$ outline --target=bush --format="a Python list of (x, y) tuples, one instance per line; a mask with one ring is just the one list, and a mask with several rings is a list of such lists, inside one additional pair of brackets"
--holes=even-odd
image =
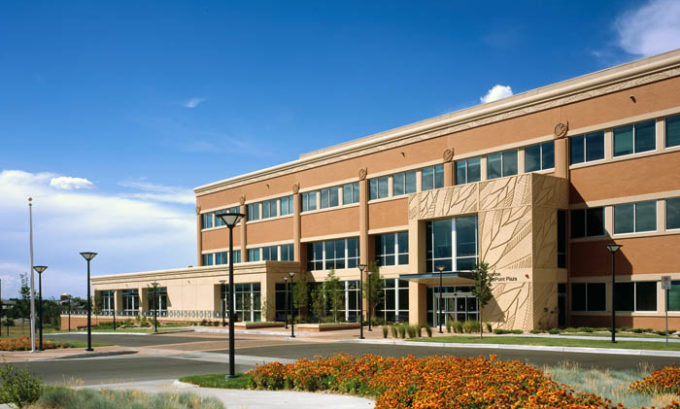
[[(15, 338), (6, 338), (0, 340), (0, 350), (7, 351), (24, 351), (31, 350), (31, 342), (29, 336), (22, 336)], [(62, 345), (48, 340), (43, 340), (43, 349), (53, 349), (61, 347), (68, 346), (67, 344)], [(39, 344), (38, 338), (35, 341), (36, 349)]]
[(473, 320), (468, 320), (463, 323), (463, 329), (465, 333), (477, 333), (480, 331), (481, 325), (479, 321)]
[(532, 334), (539, 334), (543, 332), (542, 330), (537, 329), (533, 329), (529, 332)]
[(556, 328), (552, 328), (548, 330), (548, 333), (553, 335), (557, 335), (561, 333), (562, 332), (558, 329)]
[(579, 332), (583, 332), (590, 333), (594, 332), (594, 329), (590, 327), (579, 327), (578, 330)]
[(463, 333), (463, 323), (460, 321), (456, 320), (451, 324), (453, 332), (458, 333)]
[(564, 332), (571, 333), (578, 332), (578, 328), (571, 327), (567, 327), (569, 328), (564, 329)]
[(408, 325), (406, 328), (408, 335), (409, 338), (414, 338), (418, 336), (419, 328), (419, 326), (417, 325)]
[(492, 324), (490, 322), (486, 322), (485, 324), (486, 332), (491, 333), (492, 333)]
[(390, 327), (391, 333), (393, 338), (398, 338), (399, 336), (399, 329), (397, 325), (391, 325)]
[(428, 337), (431, 338), (432, 336), (432, 327), (428, 324), (426, 324), (425, 327), (426, 332)]
[(452, 327), (453, 321), (449, 320), (447, 320), (446, 325), (446, 329), (447, 333), (451, 333), (452, 331)]
[(0, 367), (0, 379), (2, 382), (2, 387), (0, 390), (0, 401), (7, 403), (11, 403), (21, 408), (38, 400), (40, 397), (42, 389), (39, 379), (31, 375), (26, 367), (21, 371), (17, 370), (13, 365), (9, 364), (4, 366)]
[(507, 334), (511, 332), (508, 330), (497, 328), (493, 330), (493, 333), (498, 335)]
[(381, 328), (382, 330), (383, 338), (387, 338), (389, 333), (389, 329), (388, 327), (383, 325)]
[(510, 332), (513, 334), (522, 334), (523, 332), (523, 330), (519, 329), (512, 329)]
[(399, 337), (404, 339), (406, 338), (407, 328), (408, 325), (405, 323), (403, 323), (398, 326), (399, 333)]

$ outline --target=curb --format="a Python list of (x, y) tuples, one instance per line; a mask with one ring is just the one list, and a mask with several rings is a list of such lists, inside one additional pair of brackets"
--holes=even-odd
[(650, 356), (680, 358), (680, 351), (637, 350), (633, 349), (598, 348), (578, 347), (538, 346), (495, 344), (450, 343), (434, 342), (400, 341), (392, 340), (391, 341), (377, 340), (359, 340), (353, 339), (344, 341), (346, 342), (391, 345), (436, 347), (447, 348), (469, 348), (488, 349), (511, 350), (558, 352), (619, 355), (634, 356)]
[[(182, 329), (180, 330), (159, 331), (158, 333), (148, 332), (136, 332), (114, 331), (105, 331), (107, 332), (99, 331), (93, 331), (91, 335), (133, 335), (146, 336), (153, 335), (172, 334), (176, 333), (197, 332), (192, 329)], [(58, 332), (46, 334), (50, 336), (57, 335), (82, 334), (87, 334), (87, 331), (73, 331), (69, 332)]]
[(73, 355), (58, 357), (50, 358), (53, 359), (57, 359), (61, 360), (68, 359), (93, 358), (106, 357), (111, 356), (126, 355), (135, 354), (139, 351), (133, 350), (127, 350), (123, 351), (117, 351), (97, 352), (85, 353)]

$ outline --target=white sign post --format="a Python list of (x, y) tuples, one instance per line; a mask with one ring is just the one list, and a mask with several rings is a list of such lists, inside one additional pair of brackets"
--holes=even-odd
[(669, 333), (668, 326), (668, 303), (669, 299), (668, 295), (672, 285), (671, 278), (671, 276), (663, 276), (661, 277), (662, 281), (662, 287), (665, 291), (666, 297), (665, 320), (666, 330), (666, 346), (668, 346)]

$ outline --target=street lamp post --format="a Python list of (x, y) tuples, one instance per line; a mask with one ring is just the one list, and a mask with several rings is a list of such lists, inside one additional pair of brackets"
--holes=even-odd
[(235, 347), (234, 324), (235, 319), (234, 308), (234, 298), (233, 259), (233, 229), (239, 221), (245, 215), (238, 213), (220, 213), (215, 215), (220, 218), (229, 230), (229, 274), (228, 278), (229, 288), (229, 367), (229, 373), (226, 378), (232, 378), (236, 377), (235, 370)]
[(153, 288), (154, 310), (154, 333), (158, 334), (158, 319), (157, 321), (158, 315), (158, 296), (157, 291), (159, 284), (158, 282), (154, 282), (151, 284)]
[(615, 282), (616, 284), (615, 275), (615, 255), (623, 245), (610, 244), (606, 246), (611, 255), (611, 266), (612, 288), (612, 303), (611, 307), (612, 311), (611, 322), (611, 344), (616, 342), (615, 334), (616, 320), (615, 297)]
[[(0, 281), (0, 337), (2, 334), (2, 323), (3, 305), (1, 295), (1, 278)], [(9, 336), (9, 332), (7, 332), (7, 336)]]
[(221, 307), (222, 327), (224, 328), (226, 325), (225, 310), (226, 310), (225, 306), (227, 299), (226, 300), (226, 295), (224, 291), (225, 287), (225, 280), (219, 280), (220, 286), (220, 293)]
[(366, 264), (360, 264), (358, 267), (360, 271), (360, 275), (359, 298), (359, 309), (360, 309), (359, 313), (360, 321), (360, 334), (359, 339), (364, 339), (363, 330), (363, 273), (366, 268)]
[(368, 327), (368, 331), (372, 331), (371, 322), (371, 279), (372, 271), (367, 271), (367, 305), (368, 311), (367, 309)]
[(95, 252), (80, 252), (81, 256), (87, 261), (87, 343), (88, 345), (86, 351), (93, 351), (91, 344), (91, 302), (90, 279), (90, 261), (98, 254)]
[(64, 300), (64, 299), (68, 300), (68, 332), (70, 332), (71, 328), (71, 294), (67, 293), (65, 293), (61, 295), (61, 299)]
[(39, 293), (38, 297), (39, 301), (38, 307), (39, 325), (39, 346), (38, 350), (43, 352), (43, 311), (42, 288), (42, 274), (47, 268), (47, 266), (33, 266), (34, 270), (38, 273), (39, 279)]
[(288, 300), (289, 296), (288, 294), (289, 290), (288, 277), (284, 275), (285, 289), (285, 299), (284, 320), (284, 328), (288, 330), (288, 318), (289, 310), (288, 312), (289, 306), (289, 302)]
[[(294, 297), (291, 296), (289, 300), (291, 304), (287, 305), (287, 307), (290, 307), (291, 317), (290, 316), (291, 322), (291, 338), (295, 338), (294, 325), (294, 319), (295, 319), (294, 315), (294, 311), (292, 307)], [(293, 281), (295, 273), (294, 271), (291, 271), (287, 274), (289, 275), (291, 284), (293, 283)]]
[(439, 297), (438, 314), (439, 334), (443, 333), (442, 328), (442, 293), (443, 289), (442, 282), (443, 271), (446, 267), (443, 265), (438, 265), (437, 268), (439, 271)]

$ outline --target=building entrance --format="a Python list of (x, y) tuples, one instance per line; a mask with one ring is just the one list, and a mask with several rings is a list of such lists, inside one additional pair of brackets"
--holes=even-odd
[[(445, 325), (450, 321), (465, 321), (478, 320), (478, 310), (477, 299), (473, 296), (469, 287), (443, 287), (442, 296), (442, 324)], [(439, 287), (432, 287), (430, 292), (431, 298), (428, 304), (434, 307), (428, 310), (428, 321), (435, 326), (439, 325)]]

